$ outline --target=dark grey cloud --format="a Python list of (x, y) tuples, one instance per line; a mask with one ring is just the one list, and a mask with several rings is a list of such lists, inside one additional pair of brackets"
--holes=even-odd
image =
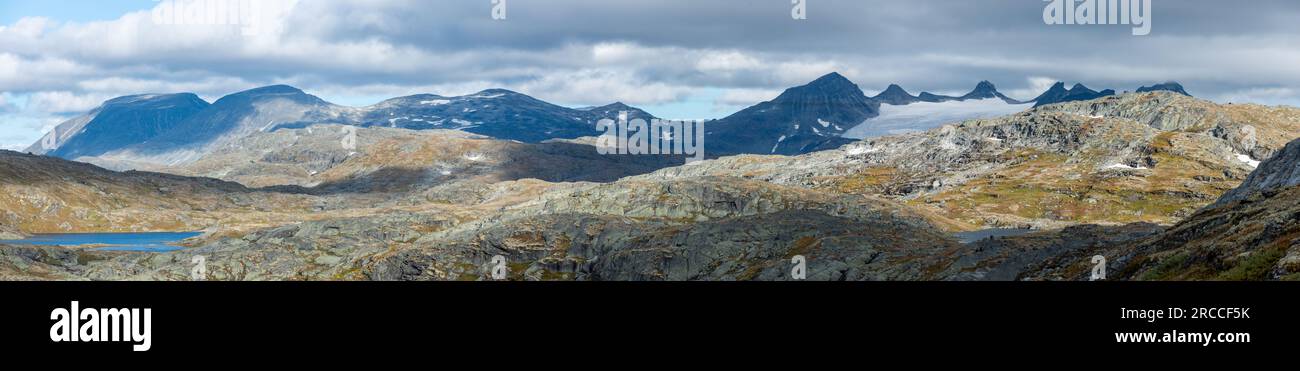
[(1167, 80), (1180, 80), (1195, 94), (1212, 98), (1294, 102), (1300, 86), (1300, 33), (1294, 23), (1300, 16), (1300, 1), (1272, 0), (1241, 2), (1202, 0), (1154, 0), (1153, 32), (1148, 36), (1132, 37), (1129, 26), (1049, 26), (1042, 23), (1043, 0), (807, 0), (809, 20), (791, 20), (789, 0), (508, 0), (508, 20), (491, 20), (489, 0), (431, 1), (372, 0), (368, 1), (302, 0), (279, 18), (281, 28), (256, 37), (241, 37), (235, 28), (154, 26), (145, 13), (99, 24), (14, 24), (0, 32), (0, 65), (12, 67), (10, 76), (0, 72), (0, 90), (14, 93), (63, 92), (93, 97), (140, 92), (128, 89), (192, 89), (206, 97), (267, 83), (291, 83), (312, 91), (334, 94), (377, 95), (417, 92), (452, 93), (492, 86), (515, 88), (556, 102), (598, 104), (600, 99), (659, 104), (687, 98), (700, 89), (778, 90), (838, 70), (872, 91), (897, 82), (914, 91), (961, 91), (986, 78), (1027, 99), (1044, 79), (1122, 90)]

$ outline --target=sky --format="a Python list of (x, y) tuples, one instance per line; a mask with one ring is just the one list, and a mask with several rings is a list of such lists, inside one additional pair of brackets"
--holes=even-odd
[[(506, 0), (504, 19), (493, 19), (494, 0), (261, 0), (255, 9), (242, 0), (0, 0), (0, 148), (23, 149), (59, 122), (93, 109), (106, 99), (129, 94), (191, 92), (211, 101), (227, 94), (270, 84), (290, 84), (334, 103), (363, 106), (388, 98), (419, 93), (463, 95), (489, 88), (508, 88), (557, 104), (576, 107), (623, 101), (665, 118), (697, 119), (722, 117), (831, 72), (841, 72), (871, 95), (896, 82), (912, 92), (963, 94), (981, 80), (993, 81), (1005, 95), (1029, 100), (1057, 81), (1122, 91), (1170, 80), (1181, 82), (1193, 95), (1214, 101), (1300, 105), (1300, 1), (1152, 0), (1150, 35), (1134, 37), (1131, 25), (1048, 25), (1043, 21), (1044, 0), (805, 0), (806, 19), (793, 19), (791, 0)], [(219, 5), (244, 10), (231, 24), (215, 24)]]

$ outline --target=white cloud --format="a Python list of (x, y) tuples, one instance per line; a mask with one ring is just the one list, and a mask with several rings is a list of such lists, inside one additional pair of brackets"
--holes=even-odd
[(1292, 104), (1300, 100), (1300, 90), (1292, 88), (1283, 88), (1275, 87), (1273, 88), (1254, 88), (1231, 91), (1212, 98), (1212, 100), (1221, 103), (1255, 103), (1269, 105)]
[(1006, 95), (1015, 99), (1027, 100), (1036, 98), (1060, 80), (1055, 78), (1049, 77), (1036, 76), (1027, 78), (1027, 87), (1019, 89), (1012, 89), (1001, 91)]
[(32, 112), (48, 114), (67, 113), (82, 113), (93, 109), (99, 106), (106, 100), (113, 97), (100, 94), (77, 94), (66, 91), (44, 91), (32, 94), (29, 98), (27, 108), (27, 112)]
[(39, 139), (41, 135), (68, 118), (55, 115), (8, 114), (0, 114), (0, 148), (18, 151), (26, 148)]
[(730, 110), (734, 110), (739, 107), (745, 107), (754, 105), (762, 102), (769, 101), (779, 96), (782, 90), (766, 89), (728, 89), (721, 94), (715, 101), (715, 110), (724, 112)]
[(714, 51), (706, 52), (696, 63), (696, 69), (705, 72), (714, 72), (727, 73), (736, 71), (751, 70), (759, 70), (770, 67), (757, 58), (739, 51), (732, 50), (730, 51)]
[(517, 90), (532, 95), (572, 104), (590, 105), (611, 103), (616, 100), (635, 105), (659, 104), (676, 101), (690, 94), (693, 89), (688, 87), (676, 86), (660, 82), (645, 82), (631, 72), (588, 69), (560, 74), (551, 74), (520, 85)]

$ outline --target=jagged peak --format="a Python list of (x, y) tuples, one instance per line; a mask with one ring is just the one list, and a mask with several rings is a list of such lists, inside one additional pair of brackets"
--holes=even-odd
[(863, 100), (867, 100), (866, 96), (857, 85), (838, 73), (833, 72), (804, 85), (787, 89), (773, 101), (780, 101), (790, 99), (795, 99), (812, 94), (823, 95), (859, 96)]
[(836, 72), (831, 72), (803, 86), (790, 89), (812, 89), (829, 91), (846, 90), (855, 90), (860, 91), (857, 85), (842, 75)]
[(908, 92), (898, 84), (891, 84), (883, 91), (877, 95), (871, 98), (881, 103), (896, 105), (904, 105), (919, 101), (919, 99)]
[(597, 106), (590, 109), (597, 110), (614, 109), (625, 110), (636, 109), (622, 102), (615, 102), (613, 103), (602, 106)]
[(1081, 83), (1077, 83), (1069, 89), (1072, 92), (1077, 92), (1081, 91), (1090, 92), (1095, 92), (1095, 91), (1087, 87)]
[(913, 96), (905, 89), (897, 84), (890, 84), (887, 88), (878, 95), (876, 96), (897, 95), (902, 95)]
[(851, 81), (844, 76), (836, 72), (831, 72), (814, 80), (811, 84), (823, 83), (830, 82), (846, 82), (851, 83)]
[(978, 83), (974, 89), (969, 93), (959, 99), (981, 99), (994, 98), (1000, 96), (994, 84), (986, 80)]

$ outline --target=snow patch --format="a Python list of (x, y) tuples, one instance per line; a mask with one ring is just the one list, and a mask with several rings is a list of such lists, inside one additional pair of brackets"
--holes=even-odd
[(1103, 168), (1108, 170), (1112, 169), (1135, 170), (1145, 170), (1149, 168), (1144, 167), (1135, 167), (1124, 164), (1113, 164)]
[(788, 137), (783, 135), (778, 140), (772, 149), (770, 153), (775, 153), (778, 148), (780, 144)]
[(1246, 164), (1252, 168), (1258, 168), (1262, 162), (1254, 160), (1251, 156), (1243, 154), (1236, 154), (1236, 158), (1240, 161)]
[(874, 153), (880, 152), (883, 150), (878, 148), (867, 146), (869, 147), (865, 147), (860, 146), (851, 148), (847, 149), (847, 154), (853, 156)]

